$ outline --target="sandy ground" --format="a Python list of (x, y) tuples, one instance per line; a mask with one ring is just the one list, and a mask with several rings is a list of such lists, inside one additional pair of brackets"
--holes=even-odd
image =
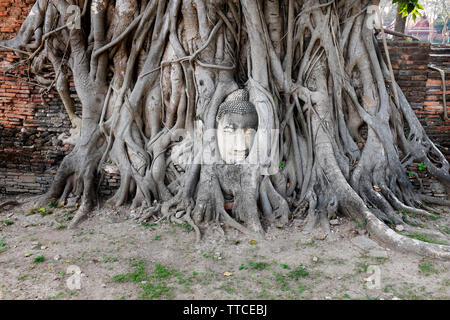
[[(153, 225), (151, 221), (143, 225), (127, 218), (129, 210), (125, 208), (120, 211), (101, 209), (93, 212), (89, 219), (73, 230), (66, 227), (71, 216), (65, 208), (52, 208), (31, 214), (24, 204), (0, 211), (0, 299), (209, 299), (438, 299), (450, 299), (450, 263), (398, 252), (377, 246), (374, 251), (358, 244), (355, 240), (367, 240), (368, 235), (351, 221), (339, 218), (339, 224), (331, 227), (336, 240), (324, 239), (318, 230), (312, 234), (302, 231), (302, 220), (295, 220), (285, 229), (269, 227), (265, 240), (254, 240), (226, 227), (226, 237), (222, 236), (214, 225), (202, 226), (203, 238), (200, 244), (195, 244), (195, 233), (186, 225), (163, 224)], [(1, 197), (0, 203), (13, 197)], [(448, 215), (441, 218), (448, 225)]]

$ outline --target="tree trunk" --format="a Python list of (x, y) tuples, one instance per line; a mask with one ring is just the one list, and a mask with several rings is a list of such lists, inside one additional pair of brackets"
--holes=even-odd
[(402, 18), (402, 14), (398, 13), (397, 13), (395, 21), (395, 27), (394, 31), (399, 32), (404, 34), (405, 33), (407, 17)]
[[(45, 0), (38, 0), (15, 39), (0, 43), (5, 46), (33, 52), (31, 60), (46, 59), (42, 46), (59, 58), (68, 47), (70, 59), (51, 59), (56, 71), (61, 63), (71, 71), (83, 109), (80, 130), (74, 149), (63, 161), (48, 193), (42, 197), (43, 204), (53, 199), (64, 203), (67, 197), (76, 196), (81, 205), (71, 226), (76, 227), (95, 202), (103, 164), (110, 160), (117, 166), (121, 177), (120, 188), (106, 203), (112, 206), (128, 205), (140, 210), (142, 220), (151, 216), (192, 225), (200, 239), (200, 226), (216, 224), (220, 231), (223, 223), (253, 236), (263, 237), (268, 224), (284, 225), (294, 218), (304, 218), (308, 230), (318, 226), (330, 235), (329, 220), (338, 215), (346, 215), (362, 223), (376, 239), (398, 249), (441, 258), (450, 258), (450, 246), (422, 242), (394, 232), (396, 225), (403, 225), (409, 232), (418, 231), (404, 221), (417, 221), (409, 215), (435, 217), (419, 207), (428, 208), (419, 199), (405, 173), (406, 166), (420, 162), (450, 190), (449, 163), (426, 134), (398, 86), (391, 80), (374, 35), (374, 2), (366, 0), (305, 1), (217, 0), (146, 0), (86, 0), (77, 2), (82, 16), (79, 29), (67, 27), (69, 3), (60, 0), (50, 7)], [(254, 144), (246, 161), (241, 164), (224, 163), (218, 150), (215, 128), (218, 108), (238, 90), (244, 88), (257, 111), (258, 125)], [(233, 110), (239, 110), (239, 103), (231, 99)]]

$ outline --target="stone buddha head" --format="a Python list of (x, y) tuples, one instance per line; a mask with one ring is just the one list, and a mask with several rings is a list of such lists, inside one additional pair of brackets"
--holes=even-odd
[(230, 164), (236, 164), (243, 163), (249, 154), (258, 126), (258, 115), (255, 106), (249, 100), (249, 94), (247, 90), (243, 89), (238, 89), (229, 95), (223, 103), (219, 107), (216, 118), (217, 128), (217, 141), (220, 154), (225, 163)]

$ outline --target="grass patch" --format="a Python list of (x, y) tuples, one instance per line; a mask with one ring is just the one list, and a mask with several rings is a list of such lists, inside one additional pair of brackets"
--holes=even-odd
[(135, 268), (135, 271), (131, 273), (115, 275), (112, 280), (117, 283), (134, 282), (138, 282), (145, 281), (148, 277), (147, 273), (144, 266), (144, 262), (145, 261), (139, 260), (132, 263), (131, 266)]
[(362, 273), (366, 273), (368, 269), (369, 265), (367, 262), (356, 262), (355, 265), (355, 271), (357, 274)]
[(71, 212), (65, 212), (64, 215), (64, 220), (66, 221), (70, 221), (73, 217), (71, 216)]
[(103, 262), (108, 263), (113, 262), (117, 262), (118, 260), (118, 258), (114, 257), (110, 257), (107, 256), (103, 257)]
[(193, 230), (192, 226), (187, 223), (181, 223), (183, 224), (177, 223), (172, 224), (174, 225), (181, 228), (185, 231), (189, 233), (190, 232)]
[(278, 272), (275, 275), (275, 282), (277, 282), (280, 286), (281, 291), (288, 291), (289, 289), (289, 283), (294, 280), (297, 281), (301, 278), (304, 278), (309, 277), (309, 273), (303, 265), (300, 265), (293, 270), (286, 273)]
[(142, 291), (139, 297), (141, 299), (169, 298), (173, 296), (172, 291), (175, 287), (168, 286), (168, 281), (177, 275), (180, 279), (180, 274), (174, 269), (169, 269), (159, 264), (155, 264), (153, 272), (149, 275), (145, 268), (145, 264), (143, 260), (137, 260), (130, 265), (134, 268), (134, 272), (123, 274), (113, 276), (112, 280), (117, 283), (122, 283), (131, 282), (138, 283)]
[(3, 220), (2, 222), (5, 226), (9, 226), (14, 224), (14, 222), (10, 220)]
[(301, 265), (292, 271), (288, 273), (288, 276), (292, 279), (298, 280), (299, 278), (308, 277), (309, 275), (309, 273), (304, 266)]
[(407, 234), (408, 237), (419, 240), (424, 242), (443, 245), (448, 245), (448, 243), (443, 241), (439, 241), (428, 238), (426, 235), (418, 234)]
[(249, 264), (250, 268), (254, 270), (261, 271), (267, 269), (269, 265), (267, 262), (256, 262), (250, 261)]
[(420, 272), (427, 276), (431, 275), (432, 273), (437, 274), (440, 272), (438, 270), (434, 268), (433, 262), (429, 261), (425, 261), (421, 263), (418, 265)]
[(42, 255), (40, 256), (39, 256), (35, 258), (34, 257), (34, 261), (35, 263), (39, 263), (45, 261), (45, 257)]
[(333, 263), (335, 265), (345, 265), (346, 260), (341, 258), (335, 257), (337, 258), (330, 258), (329, 261)]
[(157, 226), (157, 224), (153, 223), (149, 223), (144, 221), (140, 223), (140, 225), (146, 228), (147, 230), (147, 228), (151, 228)]
[(0, 239), (0, 253), (6, 252), (8, 249), (7, 244), (6, 246), (6, 242), (3, 242), (5, 241)]
[(440, 226), (439, 229), (441, 232), (448, 234), (450, 234), (450, 227), (446, 226)]

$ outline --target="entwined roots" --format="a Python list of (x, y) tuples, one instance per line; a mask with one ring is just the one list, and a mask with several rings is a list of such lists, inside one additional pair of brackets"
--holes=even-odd
[[(56, 0), (51, 7), (43, 0), (38, 0), (16, 38), (1, 44), (17, 50), (32, 50), (33, 71), (38, 74), (47, 58), (57, 73), (54, 82), (75, 127), (81, 128), (74, 151), (63, 160), (52, 186), (43, 201), (56, 200), (65, 201), (71, 191), (80, 198), (81, 207), (72, 225), (77, 223), (93, 205), (103, 173), (102, 165), (111, 160), (120, 171), (121, 185), (107, 205), (119, 206), (128, 202), (141, 213), (140, 219), (158, 218), (191, 225), (200, 239), (199, 223), (210, 221), (227, 224), (245, 233), (264, 236), (263, 220), (278, 224), (287, 224), (290, 216), (305, 213), (307, 230), (319, 225), (327, 234), (330, 230), (328, 220), (342, 213), (365, 224), (370, 233), (381, 242), (403, 250), (445, 258), (450, 258), (449, 246), (424, 243), (401, 235), (390, 228), (400, 225), (411, 232), (419, 230), (405, 222), (417, 224), (420, 217), (431, 218), (435, 217), (414, 191), (404, 169), (413, 162), (424, 162), (430, 172), (450, 191), (449, 163), (427, 136), (380, 54), (372, 27), (373, 17), (366, 9), (372, 4), (369, 0), (303, 1), (257, 1), (153, 0), (79, 1), (82, 8), (82, 29), (66, 28), (68, 2)], [(271, 175), (262, 175), (261, 171), (245, 166), (224, 167), (201, 164), (202, 155), (195, 143), (209, 144), (208, 130), (214, 128), (218, 106), (232, 91), (245, 87), (258, 111), (260, 130), (279, 130), (268, 153), (278, 154), (279, 171)], [(75, 117), (67, 83), (71, 71), (82, 106), (82, 119)], [(420, 230), (448, 240), (448, 236)], [(428, 197), (429, 202), (449, 203)]]

